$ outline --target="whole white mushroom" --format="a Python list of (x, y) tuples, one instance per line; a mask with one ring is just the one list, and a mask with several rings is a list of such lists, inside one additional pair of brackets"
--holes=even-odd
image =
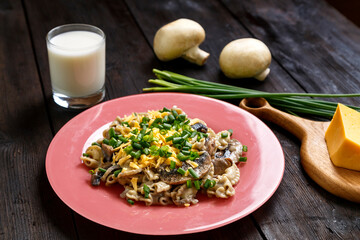
[(185, 59), (190, 62), (194, 63), (198, 65), (203, 65), (209, 56), (210, 54), (200, 49), (199, 46), (205, 39), (205, 32), (201, 25), (194, 21), (189, 19), (182, 18), (175, 21), (169, 23), (160, 28), (156, 33), (154, 39), (153, 45), (154, 51), (156, 55), (160, 60), (165, 61), (169, 61), (181, 57)]
[(271, 62), (271, 55), (270, 51), (266, 45), (262, 41), (252, 38), (244, 38), (235, 40), (226, 45), (221, 52), (219, 60), (220, 68), (225, 75), (230, 78), (250, 78), (252, 77), (262, 81), (266, 78), (270, 71), (269, 66)]

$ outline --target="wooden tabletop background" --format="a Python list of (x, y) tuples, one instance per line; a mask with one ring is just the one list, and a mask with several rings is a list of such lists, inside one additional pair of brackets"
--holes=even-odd
[[(226, 83), (272, 92), (360, 93), (360, 29), (323, 0), (218, 0), (200, 1), (192, 0), (176, 1), (106, 0), (102, 1), (90, 0), (69, 1), (61, 0), (0, 0), (0, 163), (0, 239), (169, 239), (165, 236), (158, 237), (133, 234), (105, 227), (82, 217), (65, 205), (52, 190), (45, 173), (45, 158), (47, 149), (53, 137), (64, 124), (80, 112), (63, 109), (54, 104), (51, 97), (51, 88), (45, 38), (48, 31), (56, 26), (71, 23), (85, 23), (100, 27), (106, 34), (107, 53), (106, 64), (106, 100), (141, 93), (143, 88), (151, 86), (146, 80), (153, 77), (152, 68), (168, 70), (210, 81)], [(286, 164), (283, 180), (274, 195), (261, 207), (247, 217), (217, 229), (194, 234), (173, 236), (172, 239), (360, 239), (360, 205), (339, 198), (325, 191), (307, 176), (300, 163), (299, 154), (300, 142), (293, 136), (277, 126), (267, 123), (277, 136), (284, 150)], [(152, 49), (152, 41), (156, 30), (165, 24), (182, 17), (189, 18), (201, 23), (206, 32), (206, 40), (200, 47), (212, 54), (204, 67), (199, 67), (180, 60), (163, 63), (156, 59)], [(270, 74), (264, 83), (255, 80), (229, 81), (219, 70), (218, 57), (223, 47), (233, 39), (251, 37), (260, 39), (270, 48), (273, 58)], [(359, 105), (360, 99), (340, 99), (344, 103)]]

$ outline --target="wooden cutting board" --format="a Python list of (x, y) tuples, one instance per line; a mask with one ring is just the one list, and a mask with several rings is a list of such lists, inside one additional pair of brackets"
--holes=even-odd
[(355, 202), (360, 203), (360, 172), (334, 166), (331, 162), (324, 136), (330, 122), (312, 121), (291, 115), (274, 108), (263, 98), (253, 98), (249, 99), (243, 99), (240, 103), (240, 107), (260, 118), (274, 123), (282, 127), (297, 137), (301, 142), (300, 156), (302, 165), (307, 174), (319, 185), (331, 193), (342, 198)]

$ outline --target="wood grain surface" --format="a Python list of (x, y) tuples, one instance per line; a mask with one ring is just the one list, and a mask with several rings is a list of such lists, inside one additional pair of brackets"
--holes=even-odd
[[(324, 1), (306, 0), (211, 0), (207, 1), (185, 0), (154, 0), (150, 1), (134, 0), (106, 0), (102, 1), (90, 0), (69, 1), (65, 0), (0, 0), (0, 159), (2, 163), (0, 182), (0, 239), (154, 239), (153, 236), (136, 235), (104, 227), (80, 216), (65, 205), (55, 194), (48, 183), (45, 172), (45, 155), (52, 138), (67, 121), (81, 112), (68, 110), (58, 107), (51, 99), (51, 88), (45, 38), (48, 31), (59, 25), (71, 23), (85, 23), (95, 25), (106, 33), (106, 100), (128, 95), (142, 93), (142, 88), (151, 86), (146, 80), (153, 77), (152, 68), (169, 70), (201, 79), (272, 92), (298, 92), (343, 93), (360, 92), (360, 29)], [(357, 239), (360, 235), (360, 208), (358, 204), (340, 198), (323, 189), (307, 175), (300, 162), (300, 141), (287, 131), (272, 123), (265, 121), (278, 138), (283, 148), (286, 161), (283, 180), (275, 194), (261, 207), (249, 216), (218, 229), (189, 235), (172, 236), (171, 239)], [(200, 47), (211, 54), (205, 66), (199, 67), (181, 60), (162, 62), (156, 59), (152, 49), (152, 43), (155, 32), (164, 24), (182, 17), (190, 18), (200, 23), (206, 31), (206, 40)], [(227, 79), (219, 70), (218, 57), (223, 47), (232, 40), (244, 37), (256, 37), (267, 44), (273, 56), (270, 76), (263, 82), (247, 79), (235, 81)], [(358, 98), (334, 100), (356, 105), (360, 103)], [(238, 106), (239, 100), (228, 101)], [(155, 239), (169, 239), (167, 235)]]

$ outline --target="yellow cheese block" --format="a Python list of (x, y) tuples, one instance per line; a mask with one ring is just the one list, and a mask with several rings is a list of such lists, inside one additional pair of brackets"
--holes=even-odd
[(336, 111), (330, 124), (325, 134), (325, 138), (327, 146), (330, 156), (331, 160), (335, 166), (346, 168), (348, 169), (360, 171), (360, 113), (342, 104), (338, 104)]

